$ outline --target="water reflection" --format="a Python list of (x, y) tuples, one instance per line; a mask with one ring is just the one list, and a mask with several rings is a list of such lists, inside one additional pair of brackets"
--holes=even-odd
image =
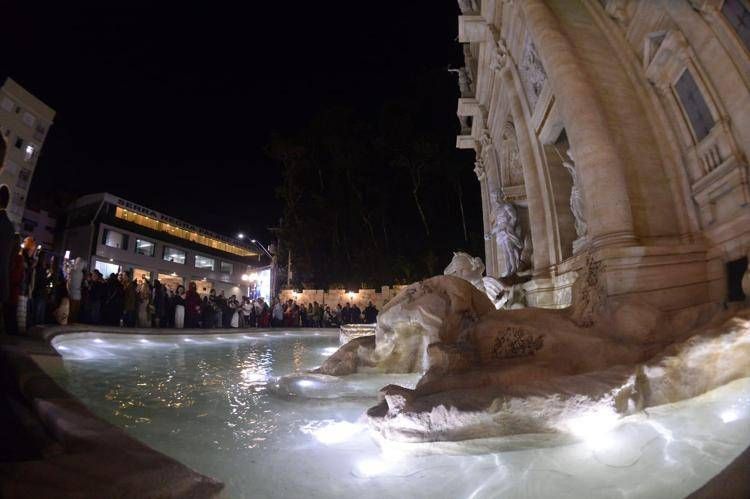
[[(134, 340), (139, 346), (129, 352), (126, 358), (100, 355), (90, 349), (90, 345), (102, 346), (102, 342), (90, 339), (85, 342), (66, 341), (67, 350), (75, 353), (74, 360), (66, 359), (65, 364), (70, 375), (66, 379), (70, 389), (93, 409), (112, 422), (138, 434), (156, 432), (161, 425), (168, 425), (172, 434), (195, 433), (209, 428), (213, 438), (206, 442), (215, 448), (254, 449), (264, 446), (268, 436), (279, 429), (279, 410), (269, 403), (266, 384), (276, 375), (308, 369), (319, 363), (319, 350), (330, 346), (335, 337), (316, 337), (314, 342), (321, 346), (313, 351), (301, 339), (290, 336), (261, 342), (252, 337), (215, 338), (214, 342), (201, 338), (175, 338), (170, 345), (164, 339), (154, 340), (141, 338)], [(280, 368), (281, 372), (275, 373), (273, 368)]]

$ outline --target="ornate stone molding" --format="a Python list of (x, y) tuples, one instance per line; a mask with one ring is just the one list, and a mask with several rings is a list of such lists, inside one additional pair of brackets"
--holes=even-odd
[(463, 15), (475, 15), (480, 13), (480, 0), (457, 0), (460, 9)]
[(502, 37), (498, 37), (494, 42), (492, 48), (490, 67), (493, 71), (501, 71), (506, 65), (510, 57), (510, 54), (504, 39)]
[(696, 10), (700, 12), (705, 13), (717, 12), (720, 8), (723, 3), (723, 0), (688, 0), (692, 7)]

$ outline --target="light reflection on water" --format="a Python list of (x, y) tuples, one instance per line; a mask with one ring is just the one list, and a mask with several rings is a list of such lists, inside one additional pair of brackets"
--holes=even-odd
[(346, 378), (347, 399), (280, 397), (271, 393), (270, 384), (278, 376), (315, 367), (337, 345), (337, 335), (292, 333), (288, 335), (201, 337), (149, 337), (146, 344), (137, 336), (65, 335), (55, 346), (65, 356), (64, 369), (50, 373), (98, 415), (123, 428), (136, 438), (202, 472), (222, 480), (227, 486), (227, 497), (436, 497), (682, 497), (699, 486), (735, 457), (750, 442), (750, 379), (673, 408), (656, 408), (607, 435), (613, 445), (605, 448), (582, 444), (499, 452), (481, 440), (445, 446), (446, 455), (421, 455), (418, 446), (388, 444), (378, 449), (360, 418), (364, 410), (375, 403), (377, 389), (387, 384), (415, 382), (417, 377), (357, 375)]
[[(267, 383), (276, 376), (313, 367), (321, 361), (317, 350), (330, 347), (337, 339), (332, 336), (317, 336), (301, 339), (292, 335), (261, 341), (246, 335), (239, 339), (223, 337), (205, 338), (178, 338), (136, 339), (144, 348), (130, 349), (126, 339), (72, 339), (64, 341), (63, 353), (72, 351), (75, 360), (66, 359), (64, 384), (98, 414), (138, 435), (154, 435), (159, 429), (149, 429), (145, 425), (168, 423), (172, 433), (204, 431), (210, 427), (212, 443), (221, 448), (245, 449), (262, 448), (269, 435), (279, 429), (279, 409), (267, 395)], [(92, 341), (101, 352), (89, 347)], [(196, 420), (202, 428), (196, 428)], [(158, 349), (149, 349), (154, 344)]]

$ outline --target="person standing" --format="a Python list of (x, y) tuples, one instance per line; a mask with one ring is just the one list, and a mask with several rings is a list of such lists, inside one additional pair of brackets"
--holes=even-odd
[[(9, 276), (11, 265), (11, 258), (13, 254), (13, 250), (18, 250), (18, 246), (13, 248), (15, 230), (7, 214), (7, 207), (10, 201), (10, 191), (7, 185), (0, 185), (0, 302), (3, 312), (6, 308), (10, 297), (10, 287)], [(0, 159), (4, 159), (5, 147), (5, 142), (3, 137), (0, 141), (0, 146), (1, 150)], [(4, 320), (2, 330), (8, 332), (7, 325)]]
[(165, 288), (158, 279), (154, 281), (153, 294), (153, 302), (154, 316), (153, 318), (154, 326), (158, 328), (164, 326), (167, 306)]
[(124, 285), (123, 310), (123, 324), (127, 327), (134, 327), (136, 323), (136, 316), (137, 298), (138, 292), (136, 280), (131, 279), (129, 275), (126, 275), (123, 285)]
[(69, 323), (73, 323), (78, 322), (81, 302), (81, 291), (83, 279), (83, 271), (84, 263), (82, 257), (77, 257), (74, 262), (68, 278), (68, 289), (70, 305)]
[(374, 306), (372, 302), (370, 301), (364, 311), (364, 320), (366, 324), (373, 324), (377, 322), (378, 309)]
[[(9, 272), (9, 298), (6, 305), (5, 316), (6, 331), (10, 334), (19, 334), (18, 306), (22, 290), (24, 271), (24, 259), (22, 250), (14, 249), (11, 256)], [(18, 248), (21, 244), (20, 234), (14, 234), (13, 239), (13, 247)]]
[(201, 298), (197, 291), (197, 287), (195, 282), (190, 282), (189, 286), (184, 298), (185, 302), (185, 323), (187, 328), (197, 328), (200, 320), (201, 320), (202, 304)]
[(278, 297), (272, 311), (272, 320), (271, 327), (278, 327), (282, 325), (284, 317), (284, 311), (281, 303)]
[(184, 327), (185, 319), (185, 290), (182, 285), (178, 285), (173, 298), (174, 302), (174, 327), (181, 329)]
[(137, 324), (139, 328), (145, 328), (150, 327), (149, 310), (151, 292), (149, 284), (144, 275), (144, 277), (138, 285), (137, 302)]

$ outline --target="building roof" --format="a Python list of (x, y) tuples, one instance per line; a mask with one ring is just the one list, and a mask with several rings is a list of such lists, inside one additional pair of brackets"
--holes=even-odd
[(48, 123), (52, 123), (55, 115), (55, 110), (50, 107), (25, 89), (12, 79), (8, 77), (3, 85), (2, 90), (24, 105), (28, 110), (32, 111), (35, 115)]
[[(193, 232), (250, 251), (252, 257), (259, 256), (258, 248), (244, 240), (223, 235), (156, 211), (112, 194), (108, 193), (98, 193), (82, 196), (67, 208), (69, 212), (78, 208), (95, 204), (107, 203), (171, 226)], [(123, 221), (133, 228), (137, 227), (141, 231), (162, 239), (177, 240), (183, 244), (190, 243), (191, 247), (209, 248), (215, 251), (223, 251), (200, 243), (173, 236), (167, 232), (156, 231), (129, 221)], [(237, 259), (240, 256), (230, 253)]]

